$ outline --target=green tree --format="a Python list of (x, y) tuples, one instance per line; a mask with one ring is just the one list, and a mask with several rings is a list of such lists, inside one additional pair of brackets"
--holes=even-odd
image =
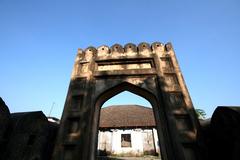
[(202, 109), (195, 109), (196, 113), (198, 117), (198, 119), (205, 119), (206, 117), (206, 112)]

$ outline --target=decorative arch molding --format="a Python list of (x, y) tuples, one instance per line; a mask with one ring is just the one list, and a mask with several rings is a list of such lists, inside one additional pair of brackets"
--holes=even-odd
[(62, 117), (58, 137), (52, 159), (57, 160), (61, 159), (66, 160), (95, 160), (97, 140), (97, 133), (100, 109), (103, 103), (113, 96), (123, 91), (129, 91), (143, 97), (149, 101), (152, 105), (156, 121), (161, 150), (161, 156), (163, 160), (197, 160), (198, 154), (197, 150), (196, 135), (199, 127), (199, 123), (195, 114), (191, 100), (173, 49), (171, 43), (163, 44), (159, 42), (152, 43), (154, 44), (142, 43), (135, 45), (130, 43), (124, 46), (116, 44), (111, 47), (103, 45), (97, 49), (90, 47), (85, 50), (79, 49), (75, 62)]
[(112, 86), (107, 86), (99, 96), (97, 96), (96, 101), (97, 101), (96, 104), (99, 103), (100, 105), (100, 106), (104, 103), (109, 99), (118, 94), (124, 91), (128, 91), (140, 96), (146, 99), (150, 102), (151, 102), (153, 98), (155, 98), (156, 95), (146, 86), (141, 85), (144, 83), (136, 83), (133, 81), (129, 80), (125, 80), (122, 82), (117, 82), (117, 84)]

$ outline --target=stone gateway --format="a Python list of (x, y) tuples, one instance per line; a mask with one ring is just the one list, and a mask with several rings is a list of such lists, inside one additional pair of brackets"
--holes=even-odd
[[(186, 86), (171, 43), (164, 44), (156, 42), (150, 45), (147, 43), (141, 43), (137, 46), (131, 43), (127, 44), (123, 47), (117, 43), (111, 47), (101, 46), (99, 48), (89, 47), (85, 50), (79, 49), (75, 61), (64, 109), (58, 136), (53, 155), (52, 160), (95, 160), (97, 151), (98, 134), (100, 111), (102, 104), (115, 95), (124, 91), (128, 91), (143, 97), (151, 103), (154, 114), (161, 152), (161, 156), (163, 160), (196, 160), (198, 156), (197, 149), (196, 136), (199, 124)], [(129, 139), (126, 136), (122, 138)]]

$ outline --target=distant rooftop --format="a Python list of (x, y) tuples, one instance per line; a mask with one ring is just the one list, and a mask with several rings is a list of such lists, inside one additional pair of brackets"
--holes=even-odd
[(152, 108), (136, 105), (116, 105), (107, 107), (101, 109), (100, 120), (100, 122), (99, 126), (100, 130), (106, 128), (106, 129), (113, 128), (139, 128), (137, 127), (144, 128), (148, 128), (155, 127), (156, 125), (154, 116)]

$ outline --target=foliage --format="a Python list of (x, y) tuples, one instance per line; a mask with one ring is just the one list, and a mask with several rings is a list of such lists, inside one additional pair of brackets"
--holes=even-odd
[(195, 109), (196, 113), (198, 117), (198, 119), (205, 119), (206, 117), (206, 112), (202, 109)]

